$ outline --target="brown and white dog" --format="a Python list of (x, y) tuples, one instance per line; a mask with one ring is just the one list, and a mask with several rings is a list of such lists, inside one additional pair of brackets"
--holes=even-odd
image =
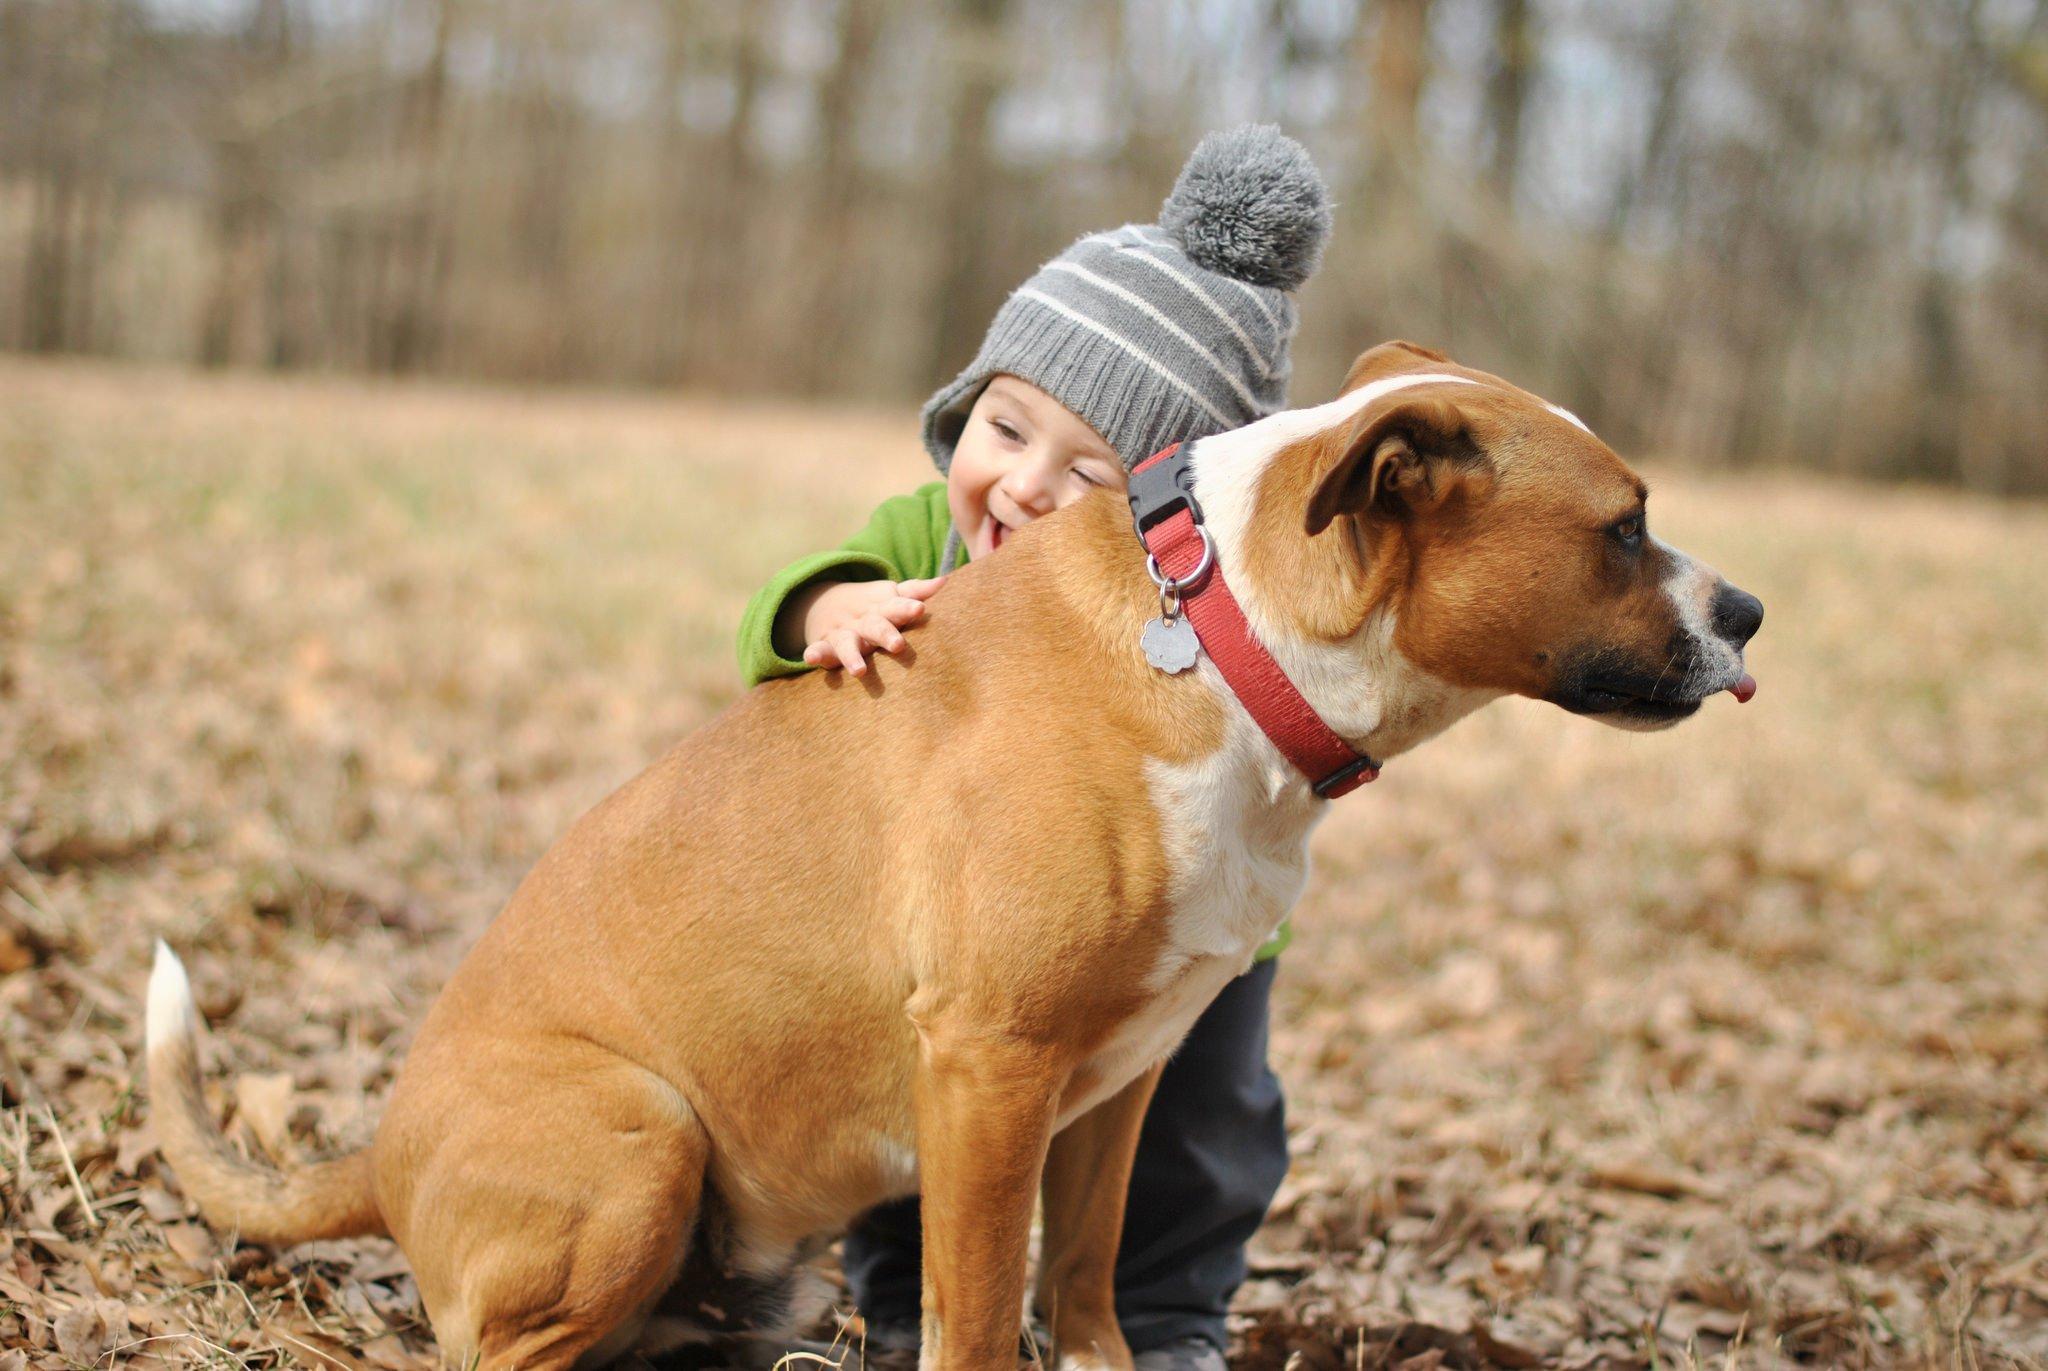
[[(446, 1358), (490, 1367), (587, 1365), (636, 1347), (788, 1325), (804, 1262), (867, 1206), (923, 1192), (925, 1366), (1014, 1366), (1034, 1198), (1043, 1186), (1045, 1237), (1036, 1293), (1064, 1365), (1128, 1367), (1110, 1282), (1135, 1137), (1161, 1060), (1295, 903), (1307, 876), (1307, 838), (1325, 809), (1205, 661), (1178, 676), (1151, 669), (1137, 643), (1158, 602), (1121, 502), (1094, 496), (1024, 529), (1001, 554), (957, 572), (903, 660), (881, 656), (866, 679), (822, 672), (756, 689), (587, 814), (543, 857), (432, 1006), (369, 1150), (283, 1171), (245, 1160), (225, 1143), (203, 1101), (191, 994), (176, 958), (162, 948), (149, 992), (148, 1063), (158, 1131), (181, 1183), (213, 1223), (261, 1242), (388, 1232), (408, 1255)], [(1361, 356), (1337, 400), (1201, 441), (1191, 457), (1198, 498), (1247, 621), (1319, 714), (1361, 752), (1394, 758), (1499, 695), (1520, 693), (1628, 728), (1670, 725), (1719, 690), (1749, 690), (1741, 658), (1762, 606), (1645, 530), (1642, 480), (1572, 416), (1507, 383), (1403, 343)]]

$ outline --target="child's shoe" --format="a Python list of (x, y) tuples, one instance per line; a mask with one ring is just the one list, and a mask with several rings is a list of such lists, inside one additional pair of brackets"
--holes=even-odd
[(1227, 1371), (1227, 1363), (1222, 1350), (1207, 1338), (1199, 1335), (1191, 1335), (1137, 1354), (1135, 1360), (1136, 1371)]

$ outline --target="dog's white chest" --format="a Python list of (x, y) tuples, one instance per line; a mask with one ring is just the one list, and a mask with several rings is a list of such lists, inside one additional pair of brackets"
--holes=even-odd
[(1211, 757), (1186, 765), (1153, 764), (1150, 777), (1170, 872), (1171, 910), (1166, 947), (1152, 974), (1152, 987), (1166, 991), (1192, 967), (1211, 958), (1235, 963), (1233, 975), (1245, 969), (1259, 946), (1272, 935), (1301, 894), (1307, 878), (1307, 839), (1325, 805), (1310, 797), (1263, 738), (1236, 739)]
[(1169, 910), (1166, 943), (1144, 979), (1152, 1001), (1122, 1025), (1090, 1064), (1102, 1085), (1067, 1116), (1076, 1116), (1170, 1053), (1226, 983), (1249, 968), (1259, 947), (1271, 937), (1300, 895), (1307, 879), (1307, 838), (1326, 805), (1310, 797), (1268, 742), (1243, 718), (1233, 723), (1225, 746), (1207, 758), (1184, 765), (1150, 764), (1148, 778), (1169, 868)]

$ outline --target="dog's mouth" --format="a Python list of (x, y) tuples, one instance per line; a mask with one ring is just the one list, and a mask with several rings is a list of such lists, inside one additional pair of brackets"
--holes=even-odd
[(1757, 693), (1756, 679), (1741, 667), (1738, 658), (1732, 678), (1728, 671), (1704, 672), (1694, 666), (1670, 667), (1655, 676), (1630, 668), (1588, 670), (1562, 686), (1552, 699), (1567, 711), (1638, 729), (1665, 727), (1693, 716), (1707, 698), (1725, 691), (1744, 704)]
[(1637, 693), (1623, 687), (1589, 683), (1559, 702), (1572, 712), (1590, 716), (1612, 716), (1634, 722), (1658, 724), (1679, 722), (1697, 712), (1702, 702), (1698, 699), (1660, 698), (1652, 694)]

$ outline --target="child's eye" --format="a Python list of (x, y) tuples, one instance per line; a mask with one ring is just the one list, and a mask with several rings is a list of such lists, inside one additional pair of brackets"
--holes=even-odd
[(1013, 443), (1022, 441), (1020, 432), (1007, 421), (999, 419), (993, 419), (989, 422), (1002, 438)]
[(1074, 474), (1085, 486), (1098, 487), (1104, 483), (1085, 468), (1077, 467), (1072, 469)]

